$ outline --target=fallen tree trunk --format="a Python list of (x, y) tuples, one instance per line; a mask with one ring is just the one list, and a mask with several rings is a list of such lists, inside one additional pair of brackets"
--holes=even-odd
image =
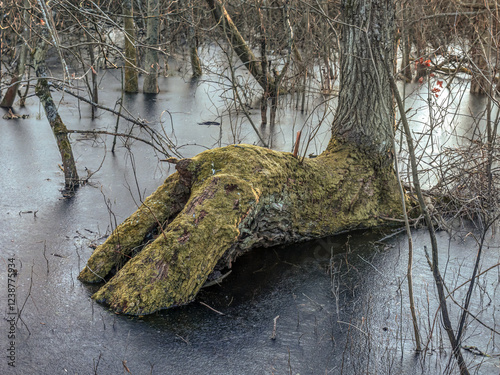
[(391, 216), (401, 211), (395, 178), (391, 167), (380, 170), (363, 154), (351, 146), (333, 145), (318, 158), (305, 160), (301, 163), (290, 154), (249, 145), (233, 146), (207, 151), (191, 159), (182, 159), (176, 166), (177, 172), (169, 177), (161, 187), (147, 199), (138, 211), (128, 219), (96, 250), (79, 276), (80, 280), (93, 283), (103, 281), (119, 270), (93, 297), (118, 312), (135, 315), (148, 314), (160, 309), (185, 304), (193, 300), (199, 290), (214, 271), (230, 267), (236, 257), (252, 248), (296, 242), (330, 235), (358, 228), (371, 227), (381, 223), (380, 216)]

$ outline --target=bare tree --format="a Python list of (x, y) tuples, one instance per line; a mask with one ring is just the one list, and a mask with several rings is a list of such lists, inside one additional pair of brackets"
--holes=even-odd
[(132, 0), (124, 0), (122, 4), (123, 14), (123, 19), (125, 35), (125, 84), (124, 88), (125, 92), (134, 93), (138, 92), (138, 73), (136, 69), (137, 64), (136, 55), (136, 40), (135, 25), (133, 17), (133, 4)]
[(33, 60), (36, 74), (38, 78), (38, 83), (36, 87), (36, 94), (40, 99), (45, 111), (48, 120), (57, 142), (62, 161), (65, 178), (65, 189), (71, 193), (79, 184), (79, 179), (72, 151), (71, 145), (68, 138), (67, 129), (60, 116), (57, 107), (52, 98), (49, 88), (47, 68), (45, 61), (47, 50), (50, 46), (44, 41), (36, 48)]
[(24, 8), (22, 12), (23, 16), (23, 29), (21, 37), (21, 45), (19, 48), (19, 59), (16, 65), (15, 71), (9, 86), (0, 104), (0, 107), (5, 107), (9, 108), (12, 107), (16, 97), (20, 82), (24, 76), (25, 70), (25, 66), (27, 62), (28, 52), (29, 46), (28, 46), (30, 18), (29, 9), (30, 5), (28, 0), (23, 0), (23, 8)]
[(159, 92), (158, 82), (159, 60), (158, 48), (159, 34), (159, 9), (160, 5), (158, 0), (148, 0), (148, 12), (147, 27), (146, 44), (148, 47), (145, 58), (145, 69), (147, 73), (144, 80), (143, 89), (143, 93), (151, 93), (155, 94)]

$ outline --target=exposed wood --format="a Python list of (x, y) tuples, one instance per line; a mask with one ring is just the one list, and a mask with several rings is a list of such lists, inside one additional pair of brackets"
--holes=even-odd
[(296, 139), (294, 149), (293, 156), (296, 157), (298, 156), (299, 144), (300, 146), (301, 131), (298, 131), (296, 135)]

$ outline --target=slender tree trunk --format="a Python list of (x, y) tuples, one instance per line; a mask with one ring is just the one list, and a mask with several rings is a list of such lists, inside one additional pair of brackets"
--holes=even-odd
[(125, 92), (132, 93), (138, 93), (138, 74), (136, 69), (137, 61), (135, 27), (133, 16), (133, 5), (132, 0), (124, 0), (122, 4), (124, 22), (125, 38)]
[(148, 0), (148, 11), (147, 28), (146, 43), (148, 47), (146, 52), (145, 61), (145, 70), (148, 72), (144, 79), (143, 90), (144, 93), (151, 93), (155, 94), (159, 92), (158, 82), (159, 60), (158, 50), (159, 30), (159, 0)]
[(190, 58), (192, 70), (192, 77), (197, 78), (201, 77), (202, 73), (202, 69), (201, 62), (199, 57), (198, 52), (196, 37), (196, 29), (195, 29), (193, 13), (194, 13), (194, 8), (192, 0), (187, 0), (187, 8), (188, 34), (188, 44), (190, 52)]
[[(323, 46), (323, 52), (322, 50), (324, 67), (322, 70), (322, 83), (323, 85), (322, 90), (324, 94), (330, 94), (333, 88), (334, 74), (332, 69), (330, 56), (331, 52), (330, 45), (328, 42), (325, 42)], [(329, 42), (330, 38), (328, 35), (329, 29), (329, 25), (325, 22), (322, 26), (322, 32), (324, 40)], [(329, 15), (328, 2), (324, 2), (324, 7), (323, 14)]]
[(35, 91), (43, 106), (50, 125), (57, 142), (62, 161), (65, 178), (65, 190), (72, 192), (79, 184), (79, 179), (72, 151), (71, 144), (68, 138), (67, 129), (60, 116), (57, 107), (52, 98), (47, 80), (48, 75), (45, 60), (48, 47), (44, 41), (36, 48), (33, 60), (36, 74), (38, 78), (38, 82)]
[(26, 62), (27, 62), (28, 48), (27, 42), (28, 38), (28, 28), (30, 20), (30, 16), (28, 11), (29, 7), (29, 2), (25, 0), (23, 2), (24, 9), (23, 14), (24, 21), (23, 38), (23, 43), (20, 48), (20, 52), (19, 59), (15, 72), (8, 89), (0, 104), (0, 107), (4, 107), (8, 108), (12, 107), (16, 97), (19, 86), (21, 80), (24, 75)]
[(476, 23), (476, 33), (470, 53), (471, 55), (471, 65), (472, 77), (470, 89), (470, 92), (474, 94), (479, 94), (483, 95), (489, 92), (489, 88), (491, 84), (491, 76), (488, 62), (490, 53), (489, 52), (491, 46), (490, 42), (487, 17), (485, 14), (480, 14)]
[[(97, 65), (97, 63), (94, 52), (94, 44), (92, 43), (92, 39), (89, 33), (91, 29), (90, 23), (87, 28), (86, 38), (89, 44), (88, 48), (88, 52), (90, 60), (92, 74), (91, 75), (92, 82), (91, 89), (92, 102), (96, 104), (98, 103), (98, 81), (97, 77), (98, 73), (97, 72), (99, 68)], [(93, 120), (95, 119), (95, 115), (97, 108), (94, 104), (91, 107), (91, 119)]]
[(415, 65), (416, 74), (415, 77), (415, 82), (418, 82), (419, 80), (427, 75), (427, 70), (425, 64), (420, 63), (420, 59), (424, 59), (425, 54), (426, 50), (426, 44), (422, 30), (418, 27), (413, 28), (413, 33), (415, 40), (417, 57), (417, 61)]
[(412, 82), (412, 74), (410, 58), (411, 47), (411, 43), (410, 34), (411, 30), (408, 28), (407, 21), (410, 17), (408, 8), (409, 6), (407, 2), (403, 2), (402, 6), (403, 8), (402, 12), (403, 16), (401, 35), (402, 43), (402, 65), (401, 70), (403, 76), (407, 82)]
[(220, 2), (219, 0), (206, 0), (215, 20), (220, 26), (227, 37), (232, 47), (240, 59), (252, 75), (264, 90), (266, 89), (267, 85), (272, 85), (272, 81), (269, 75), (265, 76), (262, 70), (262, 67), (260, 62), (255, 56), (239, 32), (225, 8)]
[(261, 8), (262, 6), (262, 1), (260, 1), (258, 9), (259, 19), (260, 43), (261, 65), (262, 74), (263, 78), (263, 85), (264, 91), (261, 98), (260, 108), (261, 112), (261, 126), (267, 126), (267, 111), (268, 107), (267, 103), (269, 96), (268, 71), (267, 48), (267, 41), (266, 30), (264, 22), (264, 16)]

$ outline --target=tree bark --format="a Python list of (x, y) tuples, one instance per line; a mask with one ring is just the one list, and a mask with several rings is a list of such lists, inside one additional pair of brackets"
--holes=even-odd
[(267, 53), (267, 33), (264, 22), (264, 18), (262, 10), (262, 2), (260, 2), (257, 9), (259, 16), (260, 48), (261, 61), (260, 61), (263, 79), (262, 83), (264, 91), (262, 95), (260, 104), (261, 116), (261, 126), (267, 126), (267, 110), (268, 106), (267, 103), (269, 96), (269, 88), (267, 80), (267, 70), (268, 66)]
[(198, 78), (202, 76), (202, 68), (200, 59), (198, 53), (196, 38), (196, 31), (194, 23), (193, 10), (193, 4), (192, 0), (187, 0), (187, 8), (188, 34), (188, 45), (190, 53), (190, 58), (192, 70), (192, 78)]
[(30, 16), (28, 11), (29, 7), (29, 2), (26, 0), (24, 0), (23, 4), (24, 8), (23, 13), (23, 19), (24, 23), (23, 34), (22, 38), (23, 42), (22, 46), (20, 47), (19, 60), (15, 72), (8, 89), (0, 104), (0, 107), (9, 108), (13, 106), (16, 97), (20, 82), (24, 75), (25, 69), (25, 65), (27, 61), (28, 49), (27, 41), (28, 37), (28, 29)]
[[(90, 22), (87, 27), (86, 39), (89, 44), (88, 49), (92, 73), (91, 74), (92, 86), (89, 85), (89, 90), (92, 98), (92, 102), (96, 104), (99, 102), (98, 93), (98, 75), (97, 70), (99, 69), (96, 58), (94, 52), (94, 44), (92, 43), (92, 39), (89, 33), (91, 29)], [(91, 109), (91, 119), (94, 121), (97, 109), (96, 105), (92, 104)]]
[(412, 81), (412, 74), (410, 58), (411, 46), (411, 41), (410, 34), (412, 31), (408, 24), (409, 16), (409, 12), (410, 12), (408, 3), (403, 2), (402, 6), (402, 10), (401, 14), (403, 15), (401, 35), (402, 42), (402, 63), (401, 69), (402, 75), (407, 83)]
[(391, 127), (394, 123), (394, 115), (392, 93), (386, 65), (392, 66), (394, 58), (394, 5), (392, 0), (343, 0), (343, 17), (344, 23), (340, 44), (340, 82), (339, 103), (333, 123), (331, 144), (338, 142), (355, 144), (385, 165), (392, 163), (392, 131)]
[(424, 38), (423, 30), (419, 27), (414, 27), (412, 31), (413, 31), (413, 36), (415, 40), (416, 51), (417, 57), (417, 61), (415, 65), (415, 69), (416, 73), (414, 79), (415, 82), (419, 82), (421, 78), (424, 78), (427, 74), (427, 70), (425, 64), (420, 63), (421, 59), (426, 60), (425, 55), (426, 51), (426, 42)]
[(136, 47), (135, 26), (133, 18), (133, 5), (131, 0), (124, 0), (122, 5), (124, 22), (125, 40), (125, 80), (124, 91), (130, 93), (138, 93), (138, 74), (136, 68), (137, 64), (136, 53)]
[(223, 5), (217, 0), (206, 0), (215, 20), (221, 27), (232, 47), (240, 59), (252, 75), (265, 91), (267, 87), (272, 85), (272, 78), (268, 75), (264, 75), (260, 61), (255, 56), (243, 38)]
[(488, 22), (487, 15), (481, 14), (477, 16), (477, 21), (475, 25), (476, 33), (470, 53), (472, 79), (471, 80), (470, 92), (473, 94), (478, 94), (483, 95), (489, 92), (490, 87), (492, 83), (491, 75), (488, 62), (490, 53), (489, 50), (491, 46), (490, 34), (488, 28)]
[[(382, 223), (381, 217), (399, 215), (401, 207), (396, 178), (392, 166), (391, 128), (393, 124), (391, 95), (383, 63), (392, 63), (393, 11), (392, 0), (343, 0), (347, 16), (343, 33), (341, 75), (342, 90), (332, 138), (326, 150), (318, 158), (299, 160), (291, 154), (248, 145), (235, 145), (203, 152), (192, 159), (182, 159), (176, 163), (177, 172), (170, 176), (160, 188), (96, 250), (79, 276), (81, 281), (95, 283), (108, 280), (92, 298), (109, 305), (117, 312), (135, 315), (148, 314), (158, 310), (185, 304), (193, 300), (204, 283), (212, 279), (222, 268), (229, 268), (238, 256), (256, 247), (266, 247), (318, 238), (354, 229), (371, 227)], [(251, 58), (247, 65), (249, 69), (258, 69)], [(347, 74), (356, 74), (357, 78), (349, 78)], [(366, 17), (355, 16), (365, 11)]]
[(159, 4), (158, 0), (148, 0), (148, 13), (147, 26), (146, 43), (148, 47), (145, 58), (145, 69), (147, 73), (144, 79), (143, 88), (143, 93), (149, 93), (156, 94), (159, 92), (158, 81), (158, 73), (159, 69), (158, 52), (159, 28)]
[(58, 112), (57, 107), (52, 98), (47, 80), (48, 75), (45, 60), (46, 54), (48, 47), (44, 40), (35, 50), (33, 61), (38, 81), (35, 92), (43, 106), (50, 125), (57, 142), (62, 161), (65, 178), (65, 190), (71, 192), (79, 185), (79, 179), (70, 143), (67, 134), (67, 129)]
[(122, 224), (105, 243), (96, 250), (79, 276), (84, 282), (100, 282), (112, 275), (113, 270), (120, 270), (92, 297), (99, 301), (108, 304), (117, 312), (138, 315), (148, 314), (160, 309), (186, 304), (192, 300), (213, 271), (229, 267), (237, 256), (256, 247), (264, 247), (307, 240), (334, 234), (353, 229), (370, 227), (381, 223), (380, 215), (395, 215), (401, 208), (391, 167), (384, 170), (373, 167), (373, 162), (355, 147), (343, 145), (329, 151), (317, 158), (301, 162), (290, 154), (248, 145), (237, 145), (204, 152), (192, 159), (183, 159), (177, 165), (177, 173), (169, 177), (163, 185), (145, 201), (139, 210)]

